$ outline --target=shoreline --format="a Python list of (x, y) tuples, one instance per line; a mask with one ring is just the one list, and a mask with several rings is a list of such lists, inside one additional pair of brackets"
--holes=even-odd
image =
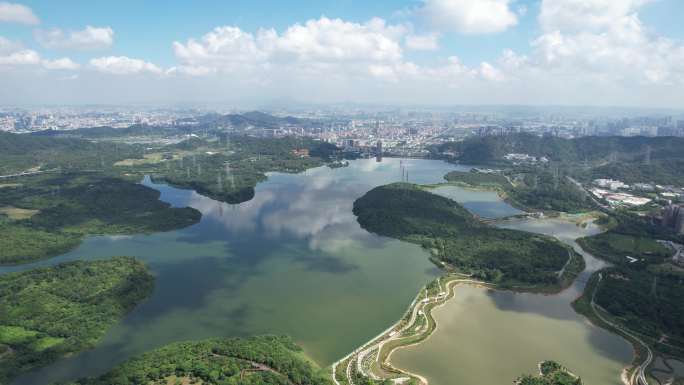
[[(401, 318), (381, 334), (368, 341), (342, 359), (335, 362), (332, 367), (333, 379), (336, 385), (354, 385), (350, 369), (353, 363), (359, 369), (354, 374), (368, 377), (378, 380), (395, 380), (395, 384), (413, 380), (422, 385), (430, 385), (424, 376), (393, 365), (391, 361), (392, 354), (399, 349), (414, 346), (427, 341), (437, 329), (438, 325), (432, 314), (432, 310), (443, 306), (456, 295), (456, 288), (461, 285), (466, 285), (500, 291), (508, 291), (516, 293), (533, 293), (543, 295), (558, 294), (572, 287), (579, 275), (586, 271), (586, 267), (565, 285), (546, 288), (503, 286), (471, 279), (463, 275), (448, 273), (436, 279), (439, 291), (437, 295), (428, 297), (429, 284), (421, 289)], [(633, 352), (633, 359), (621, 372), (620, 381), (625, 385), (648, 385), (640, 383), (640, 379), (645, 379), (647, 369), (654, 358), (642, 360), (642, 352), (637, 342), (612, 328), (595, 323), (592, 318), (575, 307), (575, 303), (581, 300), (588, 292), (589, 287), (585, 287), (576, 299), (570, 302), (573, 311), (594, 325), (623, 338), (631, 345)], [(596, 212), (573, 214), (559, 213), (555, 218), (579, 225), (588, 220), (595, 219)], [(361, 362), (369, 355), (375, 355), (374, 364), (366, 369), (357, 361), (361, 352)], [(341, 373), (336, 370), (341, 363), (346, 363), (345, 377), (340, 382), (336, 376)], [(425, 326), (417, 322), (417, 315), (425, 317), (427, 331)], [(402, 335), (403, 333), (413, 328), (417, 334)], [(377, 376), (374, 370), (384, 372), (385, 376)], [(635, 376), (635, 372), (640, 372), (641, 376)], [(602, 269), (591, 273), (598, 274)], [(425, 298), (419, 301), (423, 294)], [(407, 320), (408, 315), (412, 316)]]

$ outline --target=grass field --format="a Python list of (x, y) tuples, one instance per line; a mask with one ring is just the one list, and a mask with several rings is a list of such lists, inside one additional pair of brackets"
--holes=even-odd
[(611, 232), (601, 234), (579, 240), (580, 245), (588, 251), (603, 259), (607, 260), (613, 263), (620, 264), (630, 263), (628, 257), (635, 258), (650, 263), (659, 263), (669, 257), (672, 253), (667, 247), (650, 238), (622, 234)]

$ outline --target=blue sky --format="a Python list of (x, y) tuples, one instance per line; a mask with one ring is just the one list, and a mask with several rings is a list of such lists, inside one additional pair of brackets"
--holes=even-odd
[[(403, 11), (419, 7), (421, 1), (354, 1), (350, 0), (290, 1), (257, 0), (247, 1), (169, 1), (161, 7), (159, 1), (122, 0), (116, 1), (84, 1), (66, 0), (57, 5), (54, 0), (24, 1), (42, 21), (41, 28), (82, 29), (85, 25), (110, 26), (116, 33), (116, 42), (108, 54), (140, 57), (164, 65), (173, 65), (174, 59), (171, 41), (183, 41), (190, 37), (202, 35), (212, 28), (223, 25), (235, 25), (247, 31), (255, 31), (264, 26), (282, 30), (293, 24), (324, 16), (358, 22), (363, 22), (375, 17), (381, 17), (391, 22), (404, 21)], [(536, 18), (537, 1), (527, 0), (515, 2), (530, 8), (529, 12), (520, 19), (520, 24), (509, 33), (483, 36), (465, 36), (452, 33), (445, 37), (443, 51), (458, 54), (465, 63), (476, 63), (482, 60), (496, 58), (504, 48), (526, 50), (538, 29)], [(27, 46), (39, 47), (32, 43), (32, 29), (21, 25), (7, 25), (0, 28), (3, 35), (27, 42)], [(59, 52), (52, 52), (55, 57), (59, 56)], [(417, 25), (420, 30), (426, 27)]]
[[(302, 99), (302, 95), (292, 95), (293, 89), (315, 89), (305, 78), (321, 87), (321, 101), (384, 99), (388, 102), (510, 103), (607, 104), (631, 105), (656, 104), (679, 107), (684, 73), (674, 65), (682, 57), (684, 0), (520, 0), (280, 1), (155, 1), (78, 1), (30, 0), (0, 3), (0, 36), (6, 47), (0, 46), (0, 85), (17, 87), (28, 81), (51, 87), (36, 100), (81, 100), (60, 92), (84, 92), (85, 86), (72, 83), (97, 82), (103, 87), (118, 83), (154, 85), (158, 95), (148, 89), (132, 93), (149, 102), (168, 100), (168, 91), (190, 89), (197, 93), (209, 84), (221, 84), (232, 89), (249, 91), (248, 98), (259, 99), (259, 91), (275, 97)], [(256, 49), (229, 51), (202, 39), (216, 27), (233, 27), (255, 42)], [(84, 46), (64, 38), (87, 27), (111, 29), (111, 41)], [(313, 21), (304, 39), (316, 40), (316, 46), (302, 47), (286, 36), (289, 28)], [(412, 48), (408, 41), (414, 37), (430, 37), (436, 47)], [(260, 29), (275, 29), (277, 49), (257, 36)], [(128, 96), (119, 88), (111, 100), (97, 95), (87, 95), (101, 102), (118, 102)], [(200, 43), (199, 50), (180, 55), (174, 41), (190, 49), (190, 39)], [(39, 21), (16, 19), (17, 6), (33, 14)], [(321, 36), (322, 17), (341, 21)], [(348, 84), (368, 84), (369, 95), (360, 95)], [(351, 39), (359, 44), (358, 48), (344, 41), (348, 28), (360, 32)], [(59, 36), (47, 42), (37, 35), (57, 30)], [(233, 99), (212, 89), (210, 100)], [(256, 59), (243, 59), (238, 63), (226, 58), (252, 54)], [(382, 19), (385, 26), (379, 29), (368, 23), (373, 19)], [(0, 91), (0, 103), (17, 95)], [(30, 101), (35, 85), (19, 96)], [(599, 83), (602, 89), (587, 93), (586, 87)], [(347, 74), (339, 79), (329, 80), (330, 72)], [(233, 39), (225, 29), (216, 39)], [(563, 96), (568, 80), (576, 85)], [(74, 80), (66, 87), (56, 79)], [(333, 62), (340, 52), (344, 60)], [(198, 79), (200, 73), (213, 79)], [(472, 100), (457, 95), (472, 94)], [(288, 87), (279, 87), (286, 78)]]

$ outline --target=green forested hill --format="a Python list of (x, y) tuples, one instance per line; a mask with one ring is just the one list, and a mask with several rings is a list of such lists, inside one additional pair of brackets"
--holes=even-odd
[(33, 168), (51, 169), (58, 168), (75, 170), (92, 169), (102, 169), (119, 160), (130, 158), (138, 158), (142, 156), (142, 148), (137, 146), (107, 143), (96, 143), (80, 139), (5, 133), (0, 131), (0, 175), (6, 175), (21, 172)]
[(0, 384), (23, 372), (49, 363), (68, 354), (91, 348), (104, 334), (107, 329), (152, 293), (154, 280), (143, 264), (130, 257), (116, 257), (107, 260), (70, 262), (47, 268), (39, 268), (23, 272), (0, 275)]
[[(500, 194), (515, 206), (524, 210), (535, 210), (569, 212), (579, 212), (589, 210), (593, 207), (586, 194), (564, 175), (560, 173), (554, 174), (542, 168), (524, 167), (519, 167), (507, 171), (503, 174), (486, 174), (475, 172), (452, 171), (445, 175), (445, 179), (450, 182), (475, 187), (498, 190)], [(516, 180), (515, 186), (508, 180)]]
[(259, 336), (244, 339), (234, 338), (176, 343), (160, 348), (129, 360), (100, 377), (82, 379), (68, 385), (126, 385), (139, 384), (156, 385), (179, 384), (230, 385), (332, 385), (329, 374), (316, 367), (304, 357), (302, 350), (289, 337), (279, 336)]
[(562, 244), (549, 238), (520, 231), (495, 228), (479, 222), (465, 209), (454, 201), (425, 191), (415, 185), (396, 183), (373, 189), (354, 202), (354, 212), (363, 228), (375, 233), (417, 243), (431, 250), (439, 260), (463, 272), (470, 273), (475, 277), (503, 284), (542, 285), (554, 286), (562, 284), (557, 274), (572, 255), (573, 260), (566, 272), (571, 277), (581, 269), (583, 261)]
[[(174, 208), (159, 199), (160, 193), (150, 188), (123, 180), (88, 173), (84, 174), (49, 174), (22, 178), (22, 183), (0, 189), (0, 208), (10, 215), (0, 213), (0, 264), (22, 263), (60, 254), (79, 244), (83, 236), (99, 234), (131, 234), (173, 230), (197, 223), (202, 216), (197, 210), (190, 208)], [(17, 212), (24, 216), (11, 215)]]
[(509, 153), (525, 153), (535, 156), (544, 156), (554, 161), (567, 162), (577, 162), (605, 160), (614, 155), (617, 160), (644, 160), (646, 146), (651, 146), (651, 156), (652, 160), (677, 158), (684, 159), (684, 138), (670, 137), (583, 137), (572, 139), (567, 139), (549, 136), (538, 136), (530, 134), (513, 134), (501, 136), (471, 137), (461, 142), (453, 142), (440, 145), (437, 149), (441, 151), (454, 151), (463, 162), (478, 163), (503, 159), (503, 156)]

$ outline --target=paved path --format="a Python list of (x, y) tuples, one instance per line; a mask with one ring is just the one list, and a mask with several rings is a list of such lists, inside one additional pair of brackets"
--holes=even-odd
[[(447, 287), (443, 288), (441, 280), (439, 282), (439, 294), (433, 297), (421, 298), (416, 297), (409, 307), (410, 317), (408, 321), (400, 328), (396, 328), (401, 324), (401, 320), (397, 322), (385, 331), (342, 359), (334, 363), (332, 367), (333, 379), (336, 385), (341, 385), (339, 381), (335, 378), (335, 374), (339, 365), (344, 361), (350, 359), (345, 369), (346, 382), (350, 385), (354, 385), (352, 376), (353, 362), (357, 362), (357, 369), (361, 367), (361, 374), (365, 376), (375, 378), (376, 376), (369, 373), (364, 373), (363, 366), (356, 361), (377, 348), (378, 352), (376, 358), (378, 365), (383, 364), (379, 361), (381, 355), (382, 349), (387, 342), (414, 337), (413, 335), (407, 336), (402, 336), (403, 333), (413, 327), (416, 320), (420, 315), (420, 311), (424, 309), (426, 305), (445, 301), (456, 284), (484, 284), (484, 282), (470, 279), (453, 279), (447, 283)], [(407, 375), (413, 376), (419, 379), (423, 384), (427, 384), (427, 380), (422, 376), (392, 367), (392, 369), (399, 371)], [(423, 313), (427, 320), (427, 314)], [(440, 293), (447, 293), (443, 295)]]

